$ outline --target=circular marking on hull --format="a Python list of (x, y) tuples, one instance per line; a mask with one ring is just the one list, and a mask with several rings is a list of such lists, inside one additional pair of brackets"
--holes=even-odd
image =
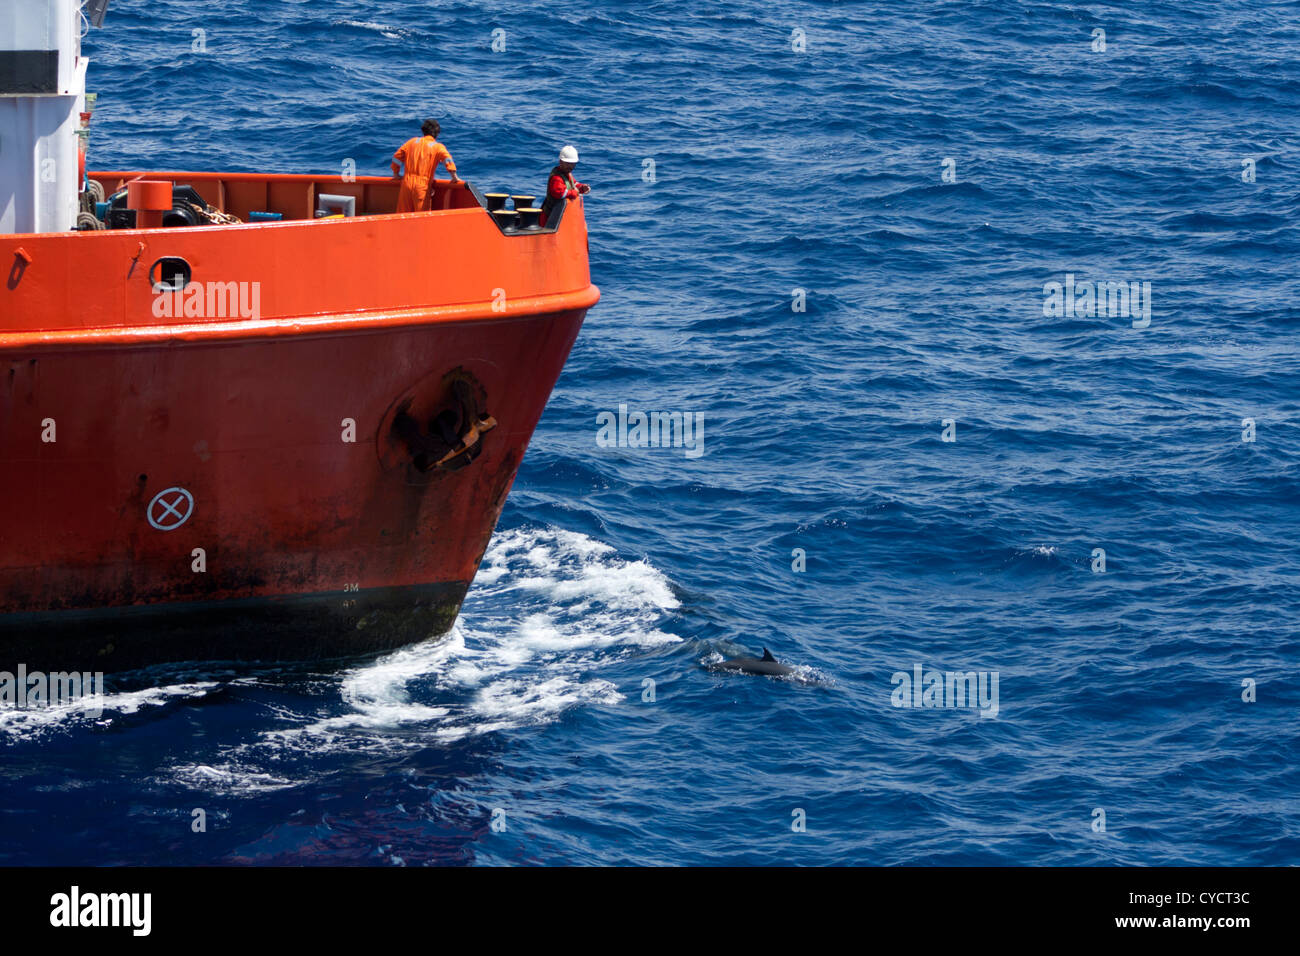
[(148, 507), (147, 516), (150, 525), (159, 531), (171, 531), (185, 524), (194, 511), (194, 497), (186, 489), (176, 486), (160, 492), (152, 499)]

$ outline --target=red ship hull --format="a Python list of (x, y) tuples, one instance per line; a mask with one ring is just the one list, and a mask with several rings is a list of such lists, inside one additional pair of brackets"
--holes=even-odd
[[(15, 256), (8, 288), (0, 288), (0, 665), (105, 670), (187, 659), (302, 659), (370, 652), (433, 636), (451, 628), (545, 404), (597, 291), (589, 282), (581, 204), (573, 204), (553, 234), (505, 236), (480, 207), (439, 183), (443, 212), (245, 226), (0, 237), (0, 254)], [(194, 280), (260, 286), (258, 317), (197, 315), (162, 318), (149, 266), (163, 256), (184, 259)], [(307, 181), (339, 192), (354, 187), (363, 208), (388, 203), (387, 182), (278, 177), (290, 190)], [(464, 433), (471, 417), (486, 423), (469, 454), (456, 455), (454, 438), (438, 442), (439, 420)], [(197, 174), (157, 174), (205, 188)], [(112, 187), (128, 174), (96, 174)]]

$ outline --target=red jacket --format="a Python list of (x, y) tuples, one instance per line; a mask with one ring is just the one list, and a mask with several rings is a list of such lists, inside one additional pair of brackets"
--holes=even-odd
[(552, 169), (548, 182), (547, 191), (542, 207), (543, 211), (540, 222), (544, 227), (552, 209), (562, 201), (575, 198), (587, 189), (586, 185), (573, 179), (571, 172), (567, 174), (561, 173), (558, 166)]
[(548, 196), (558, 199), (565, 198), (569, 199), (576, 198), (580, 193), (581, 187), (586, 184), (577, 183), (570, 173), (567, 177), (555, 172), (550, 178), (548, 186)]

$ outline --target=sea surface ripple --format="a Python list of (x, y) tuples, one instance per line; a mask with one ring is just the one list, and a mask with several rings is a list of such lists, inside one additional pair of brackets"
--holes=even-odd
[[(1300, 555), (1300, 360), (1298, 356), (1300, 9), (1295, 3), (1190, 0), (1070, 5), (1031, 1), (535, 3), (114, 0), (105, 26), (87, 39), (95, 113), (91, 168), (244, 170), (385, 173), (392, 150), (434, 114), (464, 176), (484, 187), (539, 188), (560, 144), (580, 147), (594, 281), (603, 289), (539, 426), (478, 579), (450, 638), (346, 666), (250, 670), (177, 666), (113, 678), (102, 718), (52, 711), (0, 720), (0, 864), (1294, 864), (1300, 861)], [(894, 675), (914, 668), (999, 673), (999, 711), (894, 707)], [(702, 414), (704, 451), (598, 447), (596, 416), (620, 408)], [(1045, 284), (1077, 280), (1150, 282), (1150, 326), (1116, 316), (1045, 316)], [(799, 681), (711, 673), (704, 664), (766, 647), (803, 670)], [(207, 809), (207, 833), (191, 833), (192, 809)]]

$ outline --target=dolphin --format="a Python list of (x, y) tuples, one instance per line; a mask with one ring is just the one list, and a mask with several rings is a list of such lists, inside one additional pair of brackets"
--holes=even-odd
[(777, 661), (768, 649), (764, 646), (762, 658), (742, 656), (728, 659), (713, 665), (710, 669), (730, 671), (749, 674), (772, 676), (786, 676), (794, 673), (794, 669), (790, 666)]

